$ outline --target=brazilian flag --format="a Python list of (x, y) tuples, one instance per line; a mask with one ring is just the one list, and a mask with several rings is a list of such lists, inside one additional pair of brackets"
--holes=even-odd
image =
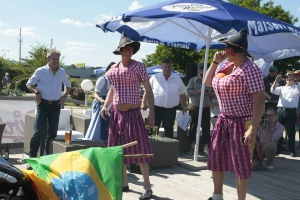
[(46, 200), (66, 199), (77, 200), (95, 200), (99, 199), (108, 200), (122, 200), (123, 157), (123, 151), (121, 146), (115, 146), (117, 147), (101, 148), (91, 148), (69, 152), (49, 155), (36, 158), (28, 158), (24, 160), (34, 169), (32, 170), (23, 170), (23, 171), (27, 178), (31, 179), (34, 184), (39, 199)]

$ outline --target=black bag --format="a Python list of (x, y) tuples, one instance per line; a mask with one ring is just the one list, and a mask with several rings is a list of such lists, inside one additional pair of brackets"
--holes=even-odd
[(129, 164), (131, 165), (127, 165), (127, 170), (131, 173), (142, 174), (140, 168), (141, 167), (137, 164)]

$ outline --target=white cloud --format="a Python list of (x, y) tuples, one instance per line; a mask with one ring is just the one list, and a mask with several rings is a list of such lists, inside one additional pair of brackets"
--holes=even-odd
[(0, 22), (0, 27), (5, 25), (1, 20)]
[(102, 14), (98, 15), (94, 18), (94, 21), (98, 23), (99, 22), (109, 19), (113, 16), (110, 15)]
[(298, 11), (300, 11), (300, 7), (299, 6)]
[[(34, 32), (35, 30), (35, 28), (33, 27), (23, 27), (22, 29), (21, 27), (21, 32), (22, 36), (29, 36), (33, 38), (38, 36), (39, 35)], [(6, 36), (19, 36), (20, 32), (20, 29), (7, 29), (9, 30), (0, 31), (0, 33)]]
[(134, 3), (133, 1), (130, 7), (129, 5), (129, 11), (130, 11), (140, 8), (145, 6), (139, 5), (139, 2), (138, 1), (134, 1)]
[(70, 24), (76, 26), (82, 27), (85, 26), (93, 26), (95, 25), (89, 22), (85, 22), (75, 21), (68, 18), (64, 19), (59, 21), (63, 24)]
[(65, 44), (67, 47), (63, 52), (67, 54), (69, 55), (67, 56), (81, 56), (86, 55), (85, 51), (91, 51), (95, 50), (97, 45), (93, 43), (80, 42), (72, 41), (67, 41)]

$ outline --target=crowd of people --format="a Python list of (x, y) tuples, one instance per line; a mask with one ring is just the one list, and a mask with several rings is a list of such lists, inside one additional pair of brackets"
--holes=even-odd
[[(216, 52), (204, 78), (203, 66), (199, 66), (197, 76), (190, 79), (187, 88), (179, 76), (172, 74), (172, 63), (170, 59), (166, 58), (162, 60), (162, 72), (149, 77), (144, 63), (131, 58), (140, 48), (140, 42), (131, 41), (123, 32), (118, 46), (113, 53), (120, 56), (121, 60), (115, 63), (111, 62), (106, 69), (105, 75), (99, 78), (96, 83), (92, 111), (91, 122), (85, 136), (88, 139), (100, 141), (106, 143), (107, 147), (123, 145), (137, 140), (139, 144), (124, 149), (124, 155), (137, 154), (152, 154), (147, 131), (140, 110), (150, 109), (147, 124), (150, 129), (155, 125), (164, 127), (166, 137), (173, 138), (173, 128), (176, 115), (176, 109), (181, 102), (182, 113), (188, 113), (192, 118), (189, 131), (190, 149), (187, 153), (194, 154), (198, 121), (200, 98), (202, 91), (204, 95), (201, 126), (202, 130), (198, 152), (205, 151), (208, 155), (208, 169), (212, 171), (212, 176), (214, 184), (214, 191), (210, 199), (217, 200), (223, 199), (223, 193), (224, 171), (230, 171), (236, 175), (238, 199), (246, 199), (248, 180), (251, 176), (252, 170), (262, 167), (265, 160), (267, 170), (274, 173), (274, 161), (275, 155), (281, 153), (284, 141), (283, 134), (285, 128), (288, 139), (288, 149), (292, 157), (296, 157), (295, 146), (295, 127), (300, 124), (299, 100), (300, 94), (300, 71), (288, 71), (285, 76), (279, 75), (276, 65), (271, 66), (268, 75), (263, 79), (261, 70), (257, 67), (248, 51), (247, 31), (243, 29), (234, 36), (221, 41), (226, 44), (225, 51)], [(43, 128), (48, 124), (44, 155), (49, 154), (49, 140), (56, 137), (61, 104), (67, 99), (71, 85), (64, 70), (59, 67), (60, 52), (52, 48), (47, 54), (48, 64), (37, 69), (27, 82), (27, 86), (30, 91), (36, 94), (37, 114), (34, 126), (34, 134), (31, 140), (29, 156), (36, 157), (40, 144)], [(124, 158), (123, 175), (123, 192), (129, 191), (127, 176), (127, 165), (139, 164), (144, 180), (144, 190), (139, 199), (150, 199), (153, 193), (150, 181), (148, 163), (153, 161), (153, 157), (142, 157)], [(254, 159), (253, 152), (255, 148), (260, 148), (261, 154), (260, 159)], [(140, 91), (141, 82), (146, 90), (141, 97)], [(61, 84), (64, 84), (64, 92), (61, 96)], [(210, 129), (212, 122), (214, 128), (211, 136)], [(11, 80), (7, 78), (3, 83), (7, 84)], [(190, 98), (189, 105), (186, 96)]]

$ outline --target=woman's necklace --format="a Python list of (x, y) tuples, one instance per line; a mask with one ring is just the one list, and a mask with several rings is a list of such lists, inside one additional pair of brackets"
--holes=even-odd
[(232, 69), (231, 73), (238, 67), (234, 66)]

